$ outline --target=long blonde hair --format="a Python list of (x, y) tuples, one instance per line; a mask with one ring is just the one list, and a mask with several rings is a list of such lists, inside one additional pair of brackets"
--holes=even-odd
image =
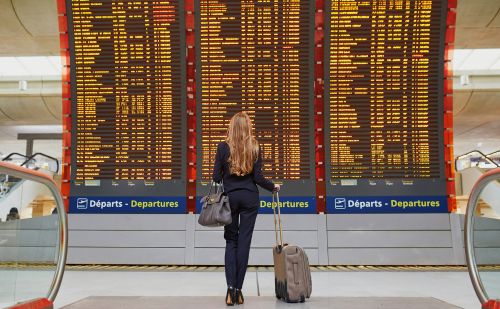
[(231, 118), (227, 133), (226, 142), (230, 148), (230, 154), (228, 159), (230, 171), (230, 173), (240, 176), (246, 175), (252, 172), (254, 163), (257, 159), (259, 151), (259, 146), (257, 141), (253, 135), (253, 127), (251, 119), (246, 112), (239, 112)]

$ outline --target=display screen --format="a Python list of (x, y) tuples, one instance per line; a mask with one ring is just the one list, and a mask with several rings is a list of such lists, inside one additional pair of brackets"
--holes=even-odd
[(138, 195), (155, 194), (168, 195), (185, 194), (185, 186), (163, 186), (167, 183), (178, 183), (185, 178), (183, 167), (185, 127), (183, 117), (185, 98), (183, 63), (185, 52), (182, 47), (184, 43), (182, 36), (183, 22), (180, 18), (180, 4), (178, 0), (162, 1), (155, 0), (121, 1), (68, 0), (68, 15), (71, 67), (72, 113), (73, 120), (72, 135), (72, 194), (81, 195), (91, 194), (100, 195)]
[(410, 194), (445, 195), (442, 143), (443, 129), (442, 101), (444, 32), (446, 19), (446, 1), (436, 0), (395, 0), (373, 1), (331, 0), (328, 4), (328, 24), (326, 34), (327, 56), (325, 60), (325, 99), (327, 115), (326, 120), (327, 172), (330, 183), (330, 194), (356, 193), (362, 195), (406, 195)]
[[(264, 176), (283, 184), (282, 196), (285, 207), (315, 209), (316, 186), (315, 155), (314, 124), (314, 51), (323, 48), (320, 34), (324, 32), (324, 113), (316, 116), (325, 120), (325, 138), (327, 197), (344, 198), (363, 196), (359, 203), (372, 203), (369, 197), (431, 196), (427, 199), (415, 200), (415, 205), (436, 205), (433, 196), (446, 196), (443, 155), (443, 56), (447, 0), (331, 0), (326, 2), (326, 12), (318, 11), (315, 17), (315, 1), (297, 0), (259, 1), (195, 0), (196, 124), (196, 143), (197, 194), (202, 195), (211, 176), (218, 142), (225, 140), (229, 119), (238, 111), (247, 111), (254, 122), (254, 132), (262, 151)], [(71, 191), (75, 206), (119, 208), (117, 197), (128, 197), (121, 203), (129, 207), (174, 208), (182, 202), (169, 197), (186, 197), (186, 114), (186, 54), (184, 4), (182, 0), (145, 0), (137, 1), (67, 0), (71, 69), (72, 120)], [(397, 204), (405, 201), (382, 199), (380, 203)], [(261, 207), (267, 207), (269, 196), (264, 194)], [(325, 27), (315, 28), (325, 16)]]
[(263, 156), (263, 168), (265, 176), (274, 180), (294, 181), (314, 179), (314, 157), (312, 153), (314, 142), (312, 138), (312, 84), (313, 12), (314, 1), (242, 1), (220, 0), (199, 0), (197, 4), (199, 8), (198, 37), (198, 60), (199, 148), (200, 154), (199, 177), (204, 180), (210, 180), (218, 142), (225, 140), (229, 120), (235, 113), (243, 110), (248, 112), (254, 123), (255, 135), (259, 142)]

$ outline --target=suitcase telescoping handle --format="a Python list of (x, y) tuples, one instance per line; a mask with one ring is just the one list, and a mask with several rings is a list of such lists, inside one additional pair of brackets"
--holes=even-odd
[[(277, 190), (273, 190), (272, 197), (272, 206), (274, 217), (275, 232), (276, 240), (276, 245), (279, 249), (283, 247), (283, 234), (281, 218), (280, 214), (280, 210), (279, 203), (280, 205), (279, 198), (279, 194)], [(276, 216), (276, 208), (278, 209), (277, 212), (278, 212), (278, 216)], [(279, 228), (279, 241), (278, 238), (278, 226)], [(276, 203), (275, 200), (275, 196), (276, 198)]]

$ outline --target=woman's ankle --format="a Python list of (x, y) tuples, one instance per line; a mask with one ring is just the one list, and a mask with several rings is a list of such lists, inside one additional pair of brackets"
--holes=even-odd
[(236, 299), (236, 303), (241, 304), (245, 303), (244, 302), (244, 299), (243, 294), (241, 290), (242, 289), (236, 289), (235, 291)]

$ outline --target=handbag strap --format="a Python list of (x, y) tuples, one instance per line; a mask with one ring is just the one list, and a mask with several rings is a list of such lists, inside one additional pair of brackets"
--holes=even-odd
[(216, 182), (212, 180), (210, 184), (209, 192), (208, 195), (211, 195), (212, 191), (212, 187), (215, 186), (216, 188), (215, 194), (218, 194), (220, 192), (224, 193), (225, 192), (222, 179), (220, 183), (216, 183)]
[(223, 181), (222, 179), (219, 185), (220, 188), (222, 193), (226, 192), (225, 191), (223, 183)]
[(210, 196), (212, 192), (212, 188), (214, 183), (213, 179), (210, 183), (208, 195)]

